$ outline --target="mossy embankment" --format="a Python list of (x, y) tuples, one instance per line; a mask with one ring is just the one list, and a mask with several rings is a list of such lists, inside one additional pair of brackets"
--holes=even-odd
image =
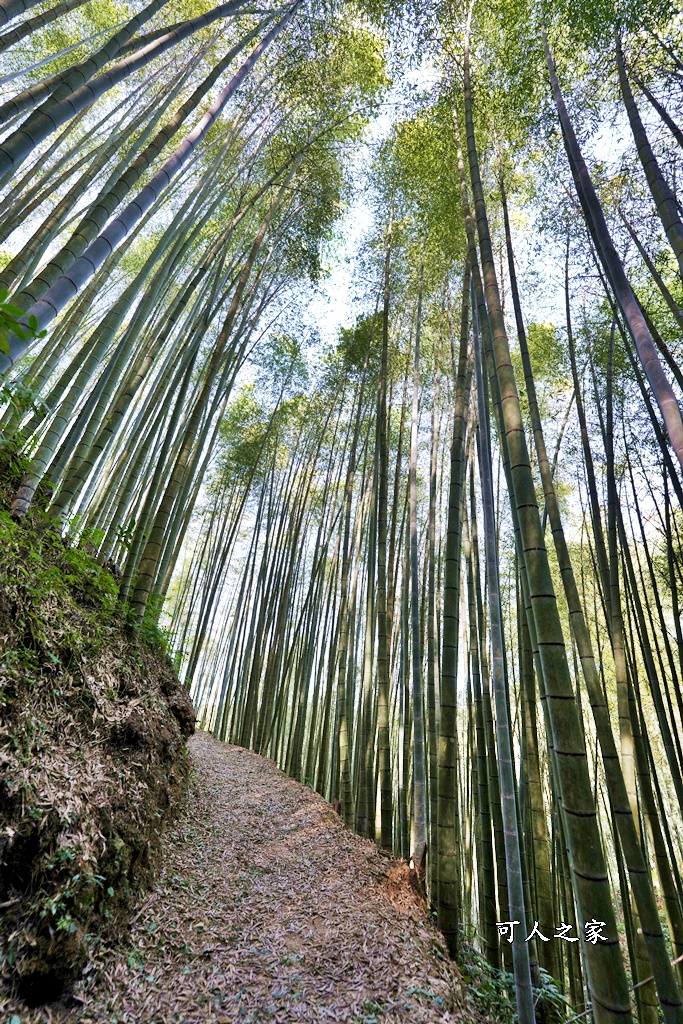
[(117, 606), (116, 576), (98, 564), (87, 541), (71, 545), (43, 512), (40, 494), (27, 518), (19, 523), (10, 518), (9, 501), (19, 467), (0, 450), (0, 980), (32, 1004), (55, 998), (86, 966), (97, 943), (126, 925), (135, 895), (152, 880), (163, 823), (173, 815), (184, 795), (188, 771), (185, 739), (194, 729), (193, 709), (158, 638), (152, 635), (132, 636)]

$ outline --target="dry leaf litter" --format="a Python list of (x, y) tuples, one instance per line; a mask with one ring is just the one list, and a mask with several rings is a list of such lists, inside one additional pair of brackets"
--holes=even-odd
[(241, 748), (222, 744), (200, 732), (189, 743), (194, 769), (186, 808), (164, 837), (164, 865), (154, 892), (137, 908), (128, 940), (100, 953), (100, 964), (92, 962), (68, 1001), (34, 1010), (16, 1008), (21, 1024), (171, 1024), (324, 1022), (354, 1022), (358, 1024), (448, 1024), (482, 1019), (467, 1003), (457, 966), (448, 958), (443, 941), (410, 884), (407, 865), (380, 852), (374, 844), (352, 833), (319, 795), (285, 776), (272, 762)]

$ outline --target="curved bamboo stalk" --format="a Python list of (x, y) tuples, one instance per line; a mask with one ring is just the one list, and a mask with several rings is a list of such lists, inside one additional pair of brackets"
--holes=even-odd
[(427, 851), (426, 761), (425, 756), (425, 734), (421, 659), (422, 655), (419, 603), (419, 575), (417, 521), (417, 458), (420, 342), (421, 335), (424, 271), (424, 250), (421, 261), (416, 319), (409, 474), (410, 597), (411, 603), (412, 696), (413, 712), (413, 762), (414, 766), (413, 799), (414, 834), (411, 861), (419, 878), (423, 878)]
[[(511, 496), (517, 507), (525, 565), (541, 663), (544, 671), (547, 707), (560, 783), (563, 814), (571, 860), (572, 880), (582, 927), (597, 916), (605, 922), (608, 940), (598, 945), (585, 944), (587, 975), (594, 1013), (597, 1023), (631, 1020), (628, 985), (618, 942), (616, 922), (588, 769), (585, 744), (574, 698), (564, 642), (543, 535), (500, 297), (475, 142), (469, 67), (469, 42), (465, 49), (465, 111), (468, 154), (488, 311), (491, 323), (495, 360), (502, 398), (501, 411), (509, 449), (513, 490)], [(683, 422), (681, 436), (683, 458)]]
[(645, 320), (629, 283), (622, 263), (612, 241), (602, 208), (594, 188), (562, 96), (546, 34), (543, 27), (543, 41), (555, 103), (561, 123), (565, 146), (576, 187), (589, 231), (594, 238), (600, 260), (611, 283), (635, 343), (640, 359), (662, 415), (671, 444), (681, 466), (683, 467), (683, 422), (675, 395), (661, 364)]
[[(637, 803), (627, 788), (612, 730), (607, 702), (599, 678), (589, 632), (564, 531), (547, 452), (517, 285), (504, 184), (501, 182), (509, 270), (514, 309), (536, 450), (546, 505), (569, 613), (569, 620), (578, 650), (581, 666), (600, 746), (612, 813), (616, 822), (644, 940), (666, 1019), (679, 1019), (681, 1002), (663, 934), (648, 865), (644, 857), (637, 825)], [(575, 385), (576, 403), (583, 409), (580, 391)], [(611, 607), (621, 597), (613, 590), (610, 600)], [(581, 412), (582, 430), (585, 430), (585, 416)], [(628, 735), (633, 743), (629, 719)], [(679, 939), (679, 927), (672, 933)], [(615, 583), (610, 569), (610, 583)], [(612, 504), (617, 497), (612, 493)]]
[[(14, 302), (21, 308), (32, 306), (56, 283), (96, 240), (98, 234), (144, 173), (148, 170), (189, 114), (193, 112), (203, 97), (249, 42), (257, 35), (263, 23), (241, 39), (214, 68), (151, 141), (123, 174), (112, 173), (97, 199), (85, 213), (72, 236), (39, 272), (38, 276), (19, 293), (14, 296)], [(136, 199), (125, 208), (136, 217)], [(167, 183), (163, 173), (156, 187), (163, 190)], [(144, 131), (142, 142), (146, 142), (149, 132)], [(151, 198), (149, 193), (145, 193), (145, 203)], [(174, 156), (183, 151), (183, 143)]]
[[(68, 273), (59, 278), (46, 294), (27, 311), (26, 317), (35, 316), (40, 329), (45, 327), (78, 292), (108, 255), (130, 231), (151, 207), (165, 188), (186, 164), (195, 149), (260, 56), (291, 19), (301, 0), (297, 0), (286, 16), (271, 29), (219, 95), (202, 119), (134, 201), (127, 206), (73, 265)], [(0, 372), (4, 372), (26, 351), (26, 344), (13, 334), (10, 340), (10, 356), (0, 355)], [(22, 514), (17, 505), (17, 513)]]
[(0, 24), (6, 24), (15, 17), (38, 4), (42, 0), (0, 0)]
[(620, 39), (616, 38), (616, 57), (621, 91), (641, 164), (645, 173), (658, 215), (670, 244), (676, 256), (681, 274), (683, 275), (683, 224), (680, 219), (677, 200), (665, 179), (650, 143), (644, 126), (627, 76)]
[(55, 20), (83, 5), (88, 0), (64, 0), (54, 6), (27, 20), (22, 24), (0, 36), (0, 52), (2, 52), (33, 33), (41, 29)]
[[(57, 104), (77, 88), (84, 84), (117, 55), (119, 48), (133, 37), (143, 24), (150, 20), (170, 0), (151, 0), (147, 7), (127, 22), (94, 54), (81, 63), (56, 74), (37, 86), (39, 97), (43, 102), (36, 112), (36, 116), (48, 114), (51, 107)], [(0, 107), (0, 123), (10, 119), (26, 108), (22, 98), (25, 94), (20, 94), (20, 97), (8, 101)], [(4, 144), (0, 148), (0, 183), (4, 185), (14, 172), (16, 168), (9, 154), (4, 153)], [(28, 124), (24, 124), (10, 138), (17, 137)], [(33, 90), (29, 90), (31, 97), (28, 105), (34, 106)], [(26, 0), (17, 0), (22, 3)]]
[(392, 787), (389, 728), (389, 683), (387, 593), (387, 503), (388, 481), (387, 396), (390, 296), (390, 269), (393, 209), (390, 214), (385, 245), (385, 258), (382, 327), (382, 341), (377, 413), (378, 479), (377, 596), (377, 632), (378, 734), (377, 738), (379, 767), (380, 817), (380, 844), (385, 849), (392, 850)]
[(209, 13), (190, 20), (112, 66), (99, 77), (93, 77), (58, 103), (51, 105), (47, 113), (36, 112), (12, 135), (0, 147), (0, 176), (9, 160), (13, 174), (39, 144), (73, 116), (85, 109), (115, 86), (185, 39), (219, 19), (231, 16), (245, 4), (247, 0), (229, 0)]
[(462, 515), (466, 468), (465, 455), (465, 439), (469, 409), (470, 382), (468, 368), (470, 264), (466, 261), (462, 285), (462, 302), (451, 450), (443, 600), (443, 615), (438, 762), (438, 825), (437, 830), (438, 886), (437, 909), (439, 925), (444, 934), (452, 956), (457, 951), (460, 910), (458, 847), (459, 816), (457, 780), (457, 683), (459, 634), (460, 630)]
[[(505, 669), (504, 640), (500, 600), (500, 593), (492, 469), (489, 436), (489, 422), (481, 347), (479, 332), (474, 328), (474, 358), (477, 387), (479, 464), (484, 516), (488, 603), (492, 659), (492, 675), (496, 714), (496, 735), (505, 844), (505, 862), (510, 920), (525, 925), (526, 919), (516, 803), (516, 790), (509, 720), (508, 691)], [(512, 944), (513, 966), (517, 1011), (520, 1024), (531, 1024), (535, 1020), (528, 947), (526, 940), (517, 931)]]

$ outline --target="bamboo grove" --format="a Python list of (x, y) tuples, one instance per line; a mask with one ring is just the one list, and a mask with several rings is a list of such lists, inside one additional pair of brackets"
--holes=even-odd
[[(18, 518), (37, 505), (68, 544), (86, 545), (115, 576), (126, 626), (166, 642), (205, 727), (220, 739), (256, 750), (333, 803), (348, 826), (407, 860), (456, 958), (471, 950), (513, 979), (514, 1020), (683, 1021), (683, 545), (683, 374), (683, 215), (679, 192), (683, 120), (681, 20), (667, 5), (601, 2), (537, 4), (513, 0), (422, 6), (295, 3), (265, 9), (237, 0), (41, 3), (0, 0), (0, 189), (0, 426), (5, 460), (22, 476), (10, 512)], [(363, 299), (333, 341), (321, 341), (307, 315), (357, 174), (352, 157), (391, 87), (392, 114), (364, 167), (361, 189), (373, 223), (355, 269)], [(406, 50), (429, 71), (427, 88), (400, 92)]]

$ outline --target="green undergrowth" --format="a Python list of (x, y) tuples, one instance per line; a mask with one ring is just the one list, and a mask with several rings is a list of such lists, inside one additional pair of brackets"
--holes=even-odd
[(124, 928), (137, 894), (152, 880), (162, 826), (183, 800), (188, 769), (185, 739), (194, 729), (193, 709), (155, 632), (132, 636), (117, 608), (117, 579), (93, 557), (87, 539), (76, 546), (66, 542), (45, 512), (46, 495), (39, 492), (29, 513), (20, 523), (11, 518), (8, 505), (24, 466), (8, 446), (0, 450), (0, 977), (5, 988), (34, 1004), (54, 999), (91, 961), (97, 943)]
[[(467, 998), (487, 1021), (497, 1024), (517, 1024), (518, 1018), (516, 1007), (514, 978), (513, 974), (495, 968), (468, 943), (462, 941), (458, 962), (466, 988)], [(536, 1020), (545, 1024), (557, 1024), (566, 1019), (571, 1007), (564, 995), (559, 990), (554, 980), (540, 968), (540, 985), (533, 989), (534, 1004), (536, 1012)]]

